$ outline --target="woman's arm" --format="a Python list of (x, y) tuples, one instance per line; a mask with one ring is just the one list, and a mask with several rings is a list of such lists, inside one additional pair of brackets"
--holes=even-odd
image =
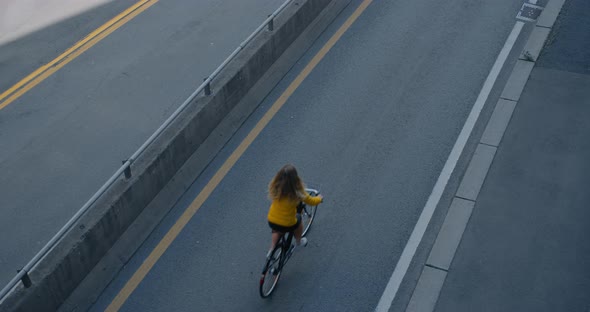
[(323, 200), (323, 196), (321, 195), (311, 197), (307, 192), (304, 193), (304, 197), (302, 200), (304, 203), (312, 206), (316, 206), (322, 202)]

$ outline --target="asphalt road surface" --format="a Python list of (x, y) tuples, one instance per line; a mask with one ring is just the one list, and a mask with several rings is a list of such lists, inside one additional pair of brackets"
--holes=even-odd
[[(372, 2), (302, 83), (241, 157), (132, 293), (124, 285), (256, 123), (312, 58), (359, 5), (362, 1), (353, 1), (266, 99), (199, 178), (99, 299), (92, 311), (103, 311), (120, 292), (130, 295), (122, 307), (123, 311), (372, 311), (377, 304), (423, 207), (492, 66), (514, 24), (521, 2), (455, 0), (451, 1), (402, 0)], [(263, 301), (258, 294), (258, 280), (270, 238), (266, 215), (269, 203), (266, 197), (266, 185), (283, 163), (294, 163), (309, 186), (319, 186), (325, 198), (309, 237), (309, 245), (295, 254), (287, 266), (271, 299)]]
[[(4, 285), (75, 213), (121, 165), (121, 161), (128, 158), (235, 48), (282, 3), (269, 0), (243, 1), (204, 1), (169, 0), (157, 2), (33, 88), (0, 110), (0, 284)], [(6, 90), (37, 68), (50, 61), (88, 34), (132, 5), (134, 1), (123, 0), (107, 3), (1, 45), (0, 50), (0, 93)], [(43, 6), (39, 6), (48, 13), (54, 12)]]

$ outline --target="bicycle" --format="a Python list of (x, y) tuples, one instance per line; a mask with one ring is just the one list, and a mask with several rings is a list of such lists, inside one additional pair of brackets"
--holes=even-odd
[[(282, 233), (276, 245), (270, 254), (263, 269), (259, 288), (261, 298), (267, 298), (275, 289), (282, 271), (292, 254), (295, 247), (295, 243), (293, 239), (294, 234), (291, 230), (290, 232)], [(301, 221), (303, 224), (303, 229), (302, 236), (304, 236), (308, 233), (317, 211), (317, 206), (309, 206), (301, 202), (297, 208), (298, 212), (301, 216)], [(315, 196), (319, 195), (319, 190), (311, 189), (305, 189), (311, 196)]]

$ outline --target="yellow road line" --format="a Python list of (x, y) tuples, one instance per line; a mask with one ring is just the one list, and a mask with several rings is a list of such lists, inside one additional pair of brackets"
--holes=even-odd
[(186, 225), (246, 150), (304, 80), (342, 36), (363, 12), (373, 0), (365, 0), (361, 4), (306, 66), (275, 102), (236, 149), (223, 164), (190, 205), (157, 245), (117, 295), (105, 311), (110, 312), (118, 311), (128, 298), (167, 249)]
[(142, 0), (127, 9), (103, 25), (92, 32), (80, 41), (53, 60), (39, 68), (0, 95), (0, 110), (8, 105), (51, 75), (104, 38), (160, 0)]

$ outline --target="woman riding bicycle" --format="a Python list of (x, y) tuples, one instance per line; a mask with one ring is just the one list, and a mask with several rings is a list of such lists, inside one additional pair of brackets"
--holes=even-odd
[(299, 177), (295, 168), (293, 165), (287, 164), (280, 169), (272, 180), (269, 185), (269, 197), (272, 202), (268, 214), (268, 221), (269, 225), (272, 230), (272, 242), (269, 252), (271, 252), (282, 234), (289, 232), (294, 232), (297, 246), (307, 246), (307, 238), (302, 238), (303, 227), (301, 221), (301, 217), (297, 212), (298, 205), (302, 202), (315, 207), (323, 201), (323, 196), (320, 195), (312, 197), (305, 190), (304, 185)]

